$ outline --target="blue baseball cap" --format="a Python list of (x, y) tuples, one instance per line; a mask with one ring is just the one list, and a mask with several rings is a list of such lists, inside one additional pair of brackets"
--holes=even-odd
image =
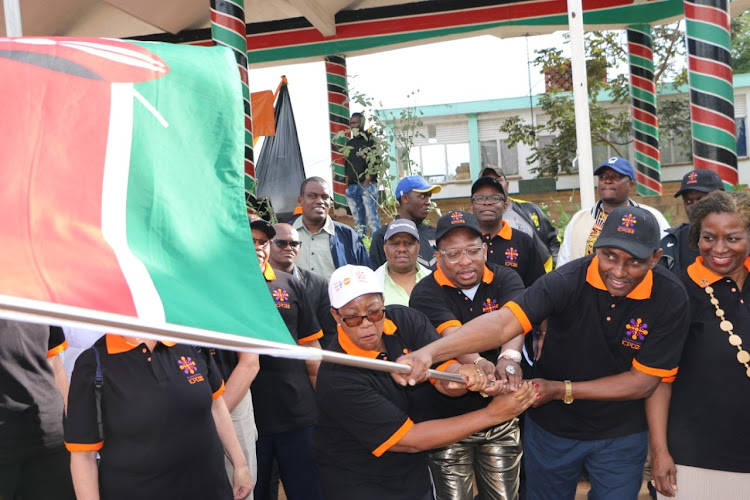
[(431, 192), (434, 194), (441, 191), (441, 186), (437, 185), (431, 185), (419, 175), (409, 175), (400, 180), (396, 188), (395, 196), (398, 201), (405, 194), (411, 191), (415, 191), (421, 193)]
[(631, 180), (635, 181), (635, 172), (629, 161), (620, 157), (614, 156), (604, 162), (595, 170), (594, 175), (599, 175), (604, 168), (609, 168), (623, 175), (628, 176)]

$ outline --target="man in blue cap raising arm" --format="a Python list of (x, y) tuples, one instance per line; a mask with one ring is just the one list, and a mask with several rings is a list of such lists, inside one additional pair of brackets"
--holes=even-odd
[(666, 230), (671, 226), (659, 211), (649, 206), (637, 203), (629, 198), (629, 193), (635, 185), (635, 171), (632, 166), (627, 160), (616, 156), (610, 158), (601, 164), (593, 174), (598, 176), (597, 192), (600, 199), (593, 207), (578, 211), (570, 220), (565, 230), (557, 261), (557, 268), (570, 261), (593, 253), (594, 244), (609, 213), (617, 207), (634, 206), (640, 206), (652, 214), (656, 219), (661, 232), (660, 238), (666, 235)]
[(591, 498), (631, 500), (637, 496), (642, 483), (643, 466), (647, 452), (647, 429), (648, 399), (661, 381), (670, 382), (675, 378), (688, 324), (686, 290), (672, 274), (657, 263), (662, 253), (659, 247), (659, 226), (653, 215), (643, 208), (626, 206), (614, 209), (605, 222), (594, 246), (595, 254), (577, 260), (540, 278), (521, 295), (507, 303), (498, 311), (482, 315), (458, 328), (455, 332), (397, 360), (414, 366), (408, 377), (393, 375), (400, 384), (414, 383), (425, 378), (425, 369), (433, 363), (464, 353), (482, 351), (501, 345), (517, 335), (529, 332), (533, 325), (547, 318), (548, 326), (544, 350), (533, 369), (539, 397), (527, 413), (523, 446), (526, 459), (527, 500), (573, 499), (581, 470), (585, 466), (589, 473), (592, 486)]

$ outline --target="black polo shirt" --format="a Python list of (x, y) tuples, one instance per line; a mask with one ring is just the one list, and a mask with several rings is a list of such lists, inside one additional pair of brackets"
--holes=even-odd
[[(410, 306), (426, 314), (433, 326), (440, 334), (447, 328), (460, 326), (483, 314), (498, 310), (505, 303), (523, 292), (524, 286), (518, 274), (509, 268), (487, 263), (482, 278), (473, 300), (468, 297), (448, 280), (440, 268), (420, 281), (413, 290), (410, 299)], [(489, 402), (489, 398), (482, 398), (477, 392), (470, 392), (460, 397), (452, 398), (435, 391), (431, 396), (433, 402), (425, 405), (425, 418), (445, 418), (459, 415), (485, 407)], [(500, 352), (500, 348), (496, 348), (480, 354), (494, 363)]]
[(54, 373), (47, 359), (62, 352), (67, 346), (62, 328), (0, 319), (0, 467), (5, 463), (23, 461), (44, 451), (63, 448), (63, 400), (54, 382)]
[[(257, 427), (260, 435), (274, 434), (313, 425), (315, 413), (315, 395), (308, 375), (305, 361), (262, 355), (260, 359), (260, 370), (251, 387)], [(301, 345), (321, 338), (323, 334), (311, 307), (303, 284), (290, 274), (274, 271), (268, 264), (263, 272), (275, 304), (292, 337)]]
[[(633, 368), (670, 382), (676, 374), (688, 324), (688, 307), (685, 289), (675, 276), (661, 266), (656, 266), (631, 293), (624, 297), (613, 297), (607, 290), (598, 272), (598, 257), (591, 255), (573, 261), (539, 279), (518, 298), (507, 304), (527, 332), (532, 324), (548, 318), (548, 328), (541, 357), (534, 365), (534, 376), (550, 380), (588, 381), (625, 372)], [(555, 399), (540, 407), (527, 410), (528, 414), (536, 423), (557, 436), (573, 439), (588, 440), (619, 437), (647, 430), (643, 400), (617, 402), (577, 400), (568, 406)]]
[[(720, 319), (716, 314), (716, 309), (705, 292), (705, 286), (710, 285), (726, 320), (732, 322), (734, 334), (740, 336), (743, 348), (747, 351), (750, 347), (750, 287), (746, 281), (742, 291), (732, 279), (716, 275), (702, 264), (704, 259), (700, 258), (679, 275), (687, 290), (690, 301), (691, 322), (681, 360), (679, 373), (673, 385), (668, 427), (668, 447), (676, 463), (689, 466), (750, 474), (750, 428), (747, 417), (750, 413), (750, 377), (746, 374), (747, 368), (737, 360), (738, 349), (729, 343), (729, 335), (720, 328)], [(750, 270), (750, 259), (746, 259), (745, 267)]]
[[(421, 222), (417, 224), (420, 248), (417, 262), (429, 269), (433, 271), (436, 269), (435, 244), (436, 228)], [(372, 236), (369, 254), (371, 269), (376, 270), (387, 261), (384, 249), (384, 237), (388, 227), (388, 223), (376, 231)], [(396, 219), (402, 218), (398, 215)]]
[(533, 239), (529, 235), (517, 230), (513, 230), (506, 221), (502, 221), (502, 228), (496, 235), (485, 234), (482, 239), (488, 246), (487, 262), (510, 268), (518, 273), (521, 277), (525, 287), (529, 286), (546, 272)]
[(157, 343), (152, 353), (145, 344), (133, 345), (118, 335), (107, 334), (94, 344), (99, 353), (103, 377), (101, 404), (104, 440), (100, 439), (97, 422), (94, 384), (96, 369), (95, 353), (91, 348), (83, 352), (77, 360), (71, 379), (67, 417), (65, 421), (65, 442), (70, 452), (99, 451), (101, 458), (99, 466), (99, 483), (103, 499), (148, 498), (171, 499), (183, 498), (187, 492), (194, 498), (232, 499), (232, 492), (225, 472), (223, 447), (218, 435), (211, 411), (213, 400), (221, 395), (224, 389), (223, 381), (210, 355), (191, 346), (167, 343)]
[[(326, 500), (409, 500), (425, 498), (431, 490), (426, 453), (388, 452), (391, 447), (402, 439), (415, 424), (410, 416), (413, 407), (421, 402), (420, 393), (437, 391), (428, 384), (420, 384), (414, 387), (402, 387), (396, 384), (389, 373), (331, 363), (323, 362), (318, 375), (316, 391), (318, 410), (314, 436), (314, 455)], [(331, 350), (357, 356), (393, 360), (404, 354), (418, 349), (440, 337), (423, 314), (399, 305), (386, 306), (386, 319), (383, 330), (386, 352), (366, 351), (358, 348), (339, 327), (338, 340), (332, 343)]]

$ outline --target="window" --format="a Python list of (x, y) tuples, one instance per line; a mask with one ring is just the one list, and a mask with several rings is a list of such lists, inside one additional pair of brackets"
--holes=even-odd
[(683, 163), (690, 163), (692, 159), (691, 142), (689, 133), (685, 134), (680, 134), (676, 136), (672, 134), (665, 134), (660, 137), (659, 147), (662, 165), (667, 165)]
[(481, 155), (481, 168), (494, 167), (501, 167), (506, 175), (518, 175), (518, 152), (516, 147), (510, 148), (504, 139), (491, 140), (481, 141), (480, 145)]
[(737, 147), (737, 157), (744, 157), (748, 156), (747, 150), (746, 125), (746, 117), (741, 117), (739, 118), (735, 118), (736, 127)]

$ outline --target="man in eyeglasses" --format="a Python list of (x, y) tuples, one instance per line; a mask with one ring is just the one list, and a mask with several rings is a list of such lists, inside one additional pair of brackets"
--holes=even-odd
[(572, 260), (594, 253), (594, 245), (609, 214), (616, 208), (629, 206), (642, 208), (650, 212), (657, 220), (661, 233), (661, 237), (666, 236), (666, 232), (670, 225), (659, 211), (649, 206), (637, 203), (629, 198), (629, 193), (635, 185), (635, 171), (628, 160), (615, 156), (605, 161), (595, 170), (594, 175), (598, 176), (597, 192), (600, 199), (593, 207), (580, 210), (571, 218), (565, 229), (564, 236), (557, 262), (558, 267)]
[(423, 278), (431, 273), (430, 269), (425, 267), (417, 261), (420, 249), (419, 234), (416, 224), (412, 221), (407, 219), (396, 219), (389, 224), (385, 235), (384, 248), (387, 262), (375, 270), (375, 274), (382, 283), (384, 290), (384, 299), (385, 305), (397, 304), (408, 306), (410, 296), (415, 285)]
[(273, 226), (276, 233), (271, 241), (269, 263), (273, 269), (287, 273), (299, 279), (305, 287), (311, 306), (322, 329), (324, 334), (320, 341), (321, 346), (325, 349), (336, 335), (336, 324), (330, 312), (330, 304), (328, 296), (328, 280), (319, 274), (297, 267), (296, 263), (302, 243), (297, 230), (291, 225), (284, 223), (278, 223)]
[[(437, 270), (416, 284), (411, 296), (410, 306), (424, 313), (441, 336), (449, 336), (463, 324), (477, 317), (499, 309), (505, 303), (524, 291), (524, 286), (519, 274), (508, 267), (487, 263), (487, 247), (476, 217), (469, 212), (455, 211), (445, 215), (438, 220), (436, 231), (436, 246)], [(517, 498), (519, 483), (521, 452), (520, 435), (517, 418), (473, 434), (460, 442), (430, 452), (429, 462), (438, 500), (473, 500), (474, 477), (481, 498)], [(507, 384), (510, 390), (516, 391), (523, 376), (519, 356), (522, 348), (523, 339), (515, 338), (499, 348), (484, 351), (474, 360), (475, 364), (495, 370), (498, 383)], [(474, 411), (487, 405), (487, 400), (473, 392), (457, 398), (448, 398), (433, 391), (425, 418), (448, 418)]]

